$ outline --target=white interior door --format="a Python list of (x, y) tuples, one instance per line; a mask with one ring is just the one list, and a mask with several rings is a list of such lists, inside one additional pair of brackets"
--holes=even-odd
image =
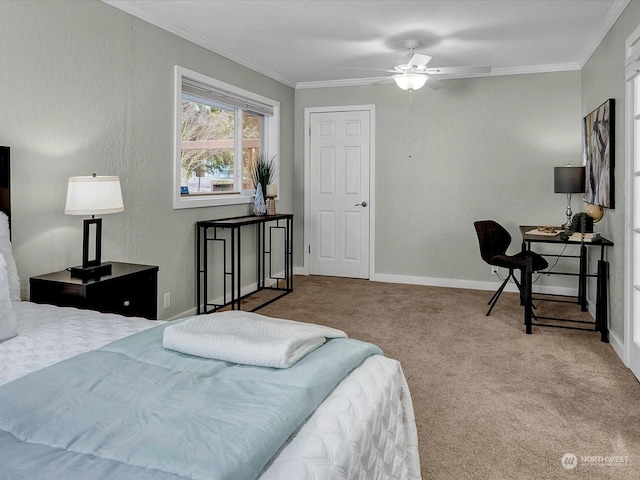
[(360, 278), (369, 278), (370, 230), (371, 199), (370, 194), (370, 128), (371, 116), (370, 111), (356, 111), (312, 112), (309, 117), (310, 134), (309, 141), (309, 246), (310, 274)]
[(628, 192), (626, 203), (626, 216), (627, 222), (625, 262), (629, 267), (625, 277), (626, 300), (625, 305), (625, 342), (627, 346), (627, 357), (628, 365), (636, 377), (640, 380), (640, 26), (627, 41), (626, 64), (628, 127), (627, 134), (628, 142), (627, 181)]

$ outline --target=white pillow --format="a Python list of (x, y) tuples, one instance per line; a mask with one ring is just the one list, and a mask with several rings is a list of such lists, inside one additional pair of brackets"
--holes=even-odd
[(10, 232), (8, 218), (6, 214), (0, 211), (0, 254), (4, 256), (8, 277), (10, 297), (13, 301), (21, 301), (20, 290), (20, 282), (14, 257), (12, 251), (12, 247), (10, 239)]
[(13, 309), (9, 291), (7, 269), (7, 264), (2, 254), (0, 254), (0, 342), (14, 337), (18, 334), (15, 316)]

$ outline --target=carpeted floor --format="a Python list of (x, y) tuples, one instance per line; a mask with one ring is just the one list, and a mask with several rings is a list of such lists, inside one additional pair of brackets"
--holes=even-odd
[[(260, 310), (262, 314), (328, 325), (345, 330), (350, 336), (380, 345), (387, 356), (400, 360), (411, 389), (419, 435), (422, 472), (424, 480), (501, 479), (640, 479), (640, 384), (622, 363), (609, 345), (601, 342), (597, 333), (551, 328), (534, 327), (533, 335), (524, 335), (522, 311), (516, 294), (504, 293), (490, 317), (484, 316), (491, 292), (383, 283), (331, 277), (296, 276), (293, 293)], [(574, 318), (585, 317), (576, 305), (539, 302), (538, 313), (555, 316), (564, 308)], [(565, 454), (575, 455), (574, 468), (565, 468), (560, 460), (572, 457)]]

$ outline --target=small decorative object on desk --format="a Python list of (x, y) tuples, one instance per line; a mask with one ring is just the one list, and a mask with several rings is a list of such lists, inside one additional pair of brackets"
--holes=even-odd
[(602, 219), (604, 214), (604, 208), (600, 205), (592, 204), (588, 204), (584, 210), (587, 215), (593, 219), (593, 223), (597, 223)]
[(266, 214), (266, 207), (263, 195), (261, 183), (258, 183), (256, 189), (254, 202), (253, 211), (254, 215), (258, 216), (262, 216)]
[(526, 232), (526, 234), (530, 235), (547, 236), (555, 236), (559, 234), (562, 230), (557, 227), (549, 226), (539, 226), (533, 229)]

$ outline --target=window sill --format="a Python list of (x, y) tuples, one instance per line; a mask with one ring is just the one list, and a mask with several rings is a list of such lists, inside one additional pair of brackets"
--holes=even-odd
[(248, 195), (240, 194), (223, 195), (188, 195), (177, 195), (174, 199), (174, 209), (200, 208), (203, 207), (222, 206), (254, 203), (254, 194)]

